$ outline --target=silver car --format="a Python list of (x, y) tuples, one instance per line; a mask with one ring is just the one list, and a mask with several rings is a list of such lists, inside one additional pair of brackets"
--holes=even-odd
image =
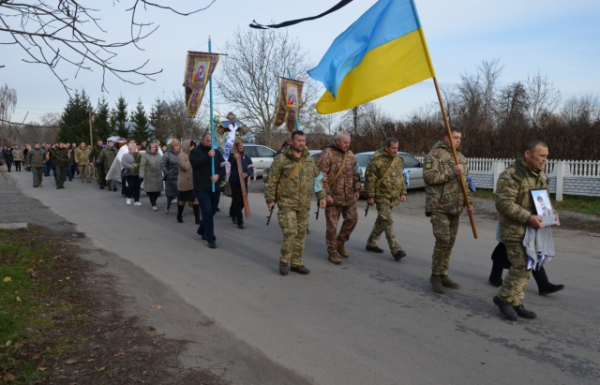
[(257, 172), (257, 176), (262, 177), (264, 173), (271, 165), (275, 156), (276, 152), (270, 148), (262, 145), (245, 143), (244, 146), (244, 152), (251, 157), (252, 161), (256, 168)]
[[(405, 166), (405, 170), (408, 174), (409, 178), (408, 179), (409, 183), (406, 189), (413, 189), (426, 187), (423, 177), (423, 165), (417, 158), (410, 154), (405, 152), (397, 152), (403, 158)], [(372, 152), (364, 152), (356, 154), (355, 157), (361, 168), (361, 182), (363, 186), (361, 192), (364, 192), (364, 183), (365, 181), (364, 176), (369, 160), (375, 152), (371, 151)]]

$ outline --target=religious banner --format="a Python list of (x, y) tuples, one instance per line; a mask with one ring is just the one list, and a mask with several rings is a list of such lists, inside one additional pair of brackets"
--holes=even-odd
[(186, 98), (186, 104), (187, 110), (190, 115), (195, 115), (200, 107), (206, 86), (219, 60), (219, 55), (211, 53), (188, 51), (186, 65), (184, 83)]
[(292, 133), (296, 128), (296, 124), (295, 120), (299, 109), (303, 86), (303, 82), (297, 80), (286, 78), (282, 78), (281, 81), (275, 116), (274, 126), (281, 126), (285, 121), (287, 131)]

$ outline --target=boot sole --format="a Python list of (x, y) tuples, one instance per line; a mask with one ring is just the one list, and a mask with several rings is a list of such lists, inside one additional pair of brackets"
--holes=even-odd
[[(497, 305), (500, 311), (505, 317), (505, 318), (509, 320), (514, 321), (518, 320), (518, 315), (515, 310), (515, 312), (514, 315), (506, 312), (502, 310), (501, 306), (503, 305), (503, 301), (501, 301), (496, 295), (493, 300), (494, 304)], [(509, 306), (513, 306), (511, 305), (509, 304)]]

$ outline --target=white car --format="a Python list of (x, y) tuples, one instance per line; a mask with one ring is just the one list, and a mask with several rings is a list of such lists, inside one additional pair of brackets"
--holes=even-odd
[[(408, 174), (409, 178), (408, 179), (409, 183), (406, 189), (413, 189), (426, 187), (423, 177), (423, 164), (411, 154), (404, 152), (397, 152), (403, 158), (405, 166), (405, 170)], [(375, 152), (371, 151), (372, 152), (363, 152), (354, 155), (361, 168), (361, 182), (363, 186), (363, 193), (364, 191), (364, 176), (369, 160)]]
[(270, 148), (262, 145), (245, 143), (243, 147), (245, 153), (251, 157), (252, 161), (256, 168), (258, 177), (262, 177), (264, 173), (271, 165), (275, 156), (276, 152)]

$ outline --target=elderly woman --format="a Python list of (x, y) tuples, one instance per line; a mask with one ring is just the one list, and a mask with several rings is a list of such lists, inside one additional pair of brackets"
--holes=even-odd
[(163, 180), (160, 168), (161, 158), (158, 151), (159, 145), (159, 141), (153, 141), (150, 145), (146, 152), (142, 155), (139, 172), (139, 177), (144, 180), (145, 190), (150, 200), (153, 211), (158, 211), (157, 203), (157, 199), (163, 188)]
[(177, 181), (178, 199), (178, 205), (177, 220), (179, 223), (183, 223), (183, 212), (186, 202), (192, 202), (192, 206), (195, 218), (195, 223), (200, 225), (200, 215), (199, 204), (193, 189), (193, 170), (189, 160), (189, 154), (197, 145), (195, 141), (191, 140), (185, 140), (183, 144), (181, 153), (178, 158), (178, 169), (179, 173)]
[(168, 214), (172, 201), (176, 199), (177, 193), (177, 183), (179, 170), (178, 163), (178, 158), (180, 155), (180, 143), (177, 139), (173, 139), (170, 144), (170, 146), (167, 151), (163, 153), (160, 166), (163, 176), (164, 174), (165, 188), (165, 193), (167, 200), (167, 204), (164, 210), (166, 215)]
[(121, 160), (121, 164), (123, 168), (122, 175), (124, 179), (123, 184), (127, 183), (126, 194), (127, 198), (126, 202), (129, 206), (133, 202), (134, 206), (140, 206), (143, 204), (139, 202), (140, 194), (140, 188), (142, 180), (139, 176), (139, 171), (141, 159), (141, 155), (138, 150), (137, 146), (135, 142), (131, 142), (128, 144), (129, 152), (124, 154)]

